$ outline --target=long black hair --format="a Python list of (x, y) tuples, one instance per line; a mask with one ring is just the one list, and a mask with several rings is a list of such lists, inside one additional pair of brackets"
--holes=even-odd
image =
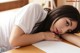
[(76, 33), (80, 31), (80, 15), (77, 9), (74, 7), (70, 5), (64, 5), (62, 6), (50, 11), (50, 9), (45, 9), (48, 10), (48, 13), (45, 19), (46, 20), (42, 20), (44, 21), (40, 22), (38, 26), (35, 30), (33, 29), (32, 33), (42, 32), (46, 31), (50, 31), (50, 28), (53, 21), (57, 18), (59, 18), (57, 20), (61, 18), (66, 17), (71, 18), (73, 20), (77, 21), (78, 23), (77, 27), (75, 27), (77, 28), (72, 31), (68, 33)]

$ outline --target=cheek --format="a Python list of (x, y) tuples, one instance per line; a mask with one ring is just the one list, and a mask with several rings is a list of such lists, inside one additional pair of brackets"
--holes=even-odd
[(63, 22), (58, 22), (54, 25), (57, 27), (62, 27), (66, 24)]
[(64, 24), (59, 22), (56, 22), (55, 24), (51, 26), (50, 31), (52, 32), (56, 30), (57, 27), (58, 29), (63, 27)]
[(54, 31), (56, 27), (57, 28), (60, 29), (58, 28), (63, 28), (65, 25), (65, 21), (61, 20), (58, 20), (55, 24), (51, 26), (50, 31)]

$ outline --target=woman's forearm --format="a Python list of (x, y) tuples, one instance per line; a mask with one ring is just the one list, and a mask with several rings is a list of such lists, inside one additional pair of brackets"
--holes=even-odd
[(78, 46), (79, 48), (80, 46), (80, 37), (77, 36), (73, 34), (65, 34), (61, 36), (63, 37), (61, 38), (63, 38), (68, 41)]
[(36, 42), (38, 42), (42, 40), (44, 40), (44, 36), (40, 33), (42, 32), (34, 34), (24, 34), (20, 36), (18, 38), (14, 38), (16, 39), (10, 44), (14, 47), (21, 46), (24, 46), (32, 44)]

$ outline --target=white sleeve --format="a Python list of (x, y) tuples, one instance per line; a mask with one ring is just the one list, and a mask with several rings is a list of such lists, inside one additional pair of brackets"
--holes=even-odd
[(35, 4), (31, 3), (32, 4), (29, 4), (25, 6), (21, 9), (21, 13), (20, 11), (17, 17), (16, 16), (17, 19), (15, 23), (15, 24), (21, 28), (25, 33), (30, 33), (32, 30), (36, 22), (40, 19), (43, 9), (39, 4)]

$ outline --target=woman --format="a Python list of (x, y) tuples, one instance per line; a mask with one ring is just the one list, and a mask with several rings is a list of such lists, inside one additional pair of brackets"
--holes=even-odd
[[(7, 40), (3, 43), (3, 41), (1, 41), (1, 42), (3, 46), (1, 49), (5, 51), (6, 49), (8, 50), (7, 48), (11, 49), (11, 48), (19, 46), (24, 46), (28, 45), (44, 40), (48, 40), (52, 41), (56, 40), (60, 40), (60, 36), (61, 37), (65, 39), (78, 46), (80, 46), (80, 38), (73, 34), (79, 32), (80, 30), (80, 22), (79, 24), (80, 20), (79, 17), (80, 15), (77, 9), (72, 6), (66, 5), (65, 5), (54, 10), (50, 10), (52, 11), (48, 10), (48, 11), (43, 9), (39, 4), (35, 4), (31, 3), (32, 4), (29, 4), (23, 7), (16, 18), (10, 18), (9, 25), (6, 25), (6, 28), (8, 28), (4, 31), (7, 31), (6, 34), (3, 34), (4, 32), (2, 34), (3, 36), (7, 36), (7, 37), (2, 39), (5, 40), (3, 39)], [(3, 28), (2, 29), (3, 31)]]

